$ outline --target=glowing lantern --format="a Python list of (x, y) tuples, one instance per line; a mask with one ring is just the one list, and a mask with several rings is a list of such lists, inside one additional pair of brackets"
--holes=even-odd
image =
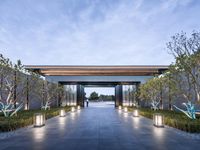
[(45, 125), (45, 115), (41, 113), (35, 113), (34, 116), (34, 127), (41, 127)]
[(60, 117), (64, 117), (66, 115), (65, 110), (66, 109), (61, 109), (59, 113), (60, 115)]
[(121, 104), (118, 108), (120, 111), (122, 108)]
[(136, 108), (133, 112), (133, 117), (139, 117), (139, 112)]
[(124, 113), (127, 113), (128, 112), (128, 108), (126, 107), (124, 107)]
[(153, 118), (154, 126), (159, 127), (164, 127), (164, 116), (161, 114), (157, 113), (153, 115)]
[(75, 106), (71, 107), (71, 112), (75, 112), (75, 107), (73, 107)]
[(78, 105), (77, 108), (79, 111), (81, 109), (80, 105)]

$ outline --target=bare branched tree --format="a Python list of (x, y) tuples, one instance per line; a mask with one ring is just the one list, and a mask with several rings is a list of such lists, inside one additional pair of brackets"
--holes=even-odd
[[(15, 90), (17, 82), (16, 74), (14, 74), (19, 68), (18, 64), (16, 64), (13, 68), (12, 62), (8, 59), (4, 58), (3, 55), (0, 55), (0, 75), (1, 79), (0, 96), (0, 108), (3, 113), (5, 117), (10, 117), (17, 113), (23, 106), (23, 102), (21, 101), (17, 102), (16, 96), (16, 92)], [(13, 79), (15, 78), (16, 80), (14, 81)], [(22, 90), (21, 93), (23, 90), (23, 88), (20, 89)], [(18, 62), (20, 62), (19, 60)]]

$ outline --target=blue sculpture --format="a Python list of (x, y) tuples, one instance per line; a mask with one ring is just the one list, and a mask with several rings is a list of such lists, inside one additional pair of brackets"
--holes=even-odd
[(46, 101), (45, 104), (40, 108), (46, 110), (50, 110), (50, 106), (51, 102), (50, 101)]
[(160, 101), (156, 102), (158, 101), (153, 100), (151, 103), (151, 109), (156, 110), (158, 110), (158, 108)]
[(173, 106), (177, 109), (185, 114), (187, 114), (185, 115), (192, 119), (196, 119), (196, 111), (194, 105), (194, 103), (193, 105), (191, 101), (186, 102), (188, 103), (183, 103), (184, 107), (185, 106), (187, 110), (184, 110), (174, 105)]
[(3, 113), (5, 117), (11, 117), (15, 114), (23, 107), (23, 103), (17, 106), (17, 108), (14, 108), (14, 104), (10, 103), (9, 104), (5, 104), (1, 102), (0, 103), (1, 108), (0, 109)]

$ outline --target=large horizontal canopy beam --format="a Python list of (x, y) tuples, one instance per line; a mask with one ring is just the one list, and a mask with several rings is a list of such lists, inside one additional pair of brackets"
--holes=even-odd
[(35, 71), (43, 75), (48, 76), (123, 76), (141, 76), (139, 75), (147, 76), (151, 76), (156, 74), (160, 74), (164, 71), (168, 69), (168, 66), (25, 66), (27, 69)]

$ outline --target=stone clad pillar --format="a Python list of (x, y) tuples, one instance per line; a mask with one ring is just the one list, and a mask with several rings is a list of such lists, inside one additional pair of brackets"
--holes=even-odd
[(122, 85), (116, 85), (115, 90), (115, 107), (118, 107), (120, 104), (122, 107), (122, 103), (123, 99), (121, 98), (123, 98), (122, 93)]
[(77, 84), (77, 105), (81, 105), (79, 106), (84, 107), (84, 100), (85, 96), (84, 87), (83, 85)]

